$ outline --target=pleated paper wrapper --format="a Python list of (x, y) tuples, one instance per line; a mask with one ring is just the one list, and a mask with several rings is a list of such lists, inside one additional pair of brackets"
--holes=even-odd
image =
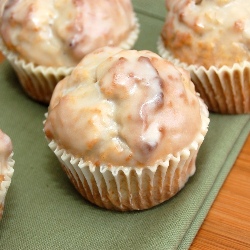
[(76, 158), (58, 146), (54, 140), (49, 141), (49, 146), (61, 163), (62, 167), (75, 187), (85, 199), (96, 205), (107, 209), (123, 211), (140, 210), (148, 209), (161, 203), (169, 199), (177, 193), (194, 173), (196, 168), (195, 162), (199, 148), (207, 131), (209, 122), (208, 113), (206, 105), (200, 100), (201, 105), (202, 127), (200, 132), (190, 145), (174, 155), (171, 154), (166, 156), (165, 160), (160, 160), (152, 166), (141, 167), (107, 166), (103, 165), (97, 166), (90, 162), (86, 161), (82, 158)]

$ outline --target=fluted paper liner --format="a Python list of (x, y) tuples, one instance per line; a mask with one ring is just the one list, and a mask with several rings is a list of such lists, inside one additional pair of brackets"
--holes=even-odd
[[(71, 73), (74, 67), (58, 67), (58, 68), (42, 66), (41, 65), (37, 66), (31, 62), (26, 62), (18, 57), (15, 53), (8, 50), (0, 38), (0, 49), (4, 55), (8, 60), (14, 69), (23, 88), (26, 93), (33, 99), (42, 103), (49, 104), (52, 94), (57, 83), (65, 77)], [(119, 47), (123, 49), (130, 49), (135, 43), (138, 37), (140, 30), (138, 19), (135, 16), (135, 28), (130, 34), (126, 40), (120, 43)]]
[(187, 65), (186, 63), (182, 62), (175, 58), (171, 54), (164, 46), (163, 42), (160, 37), (157, 44), (159, 54), (164, 58), (169, 60), (175, 64), (184, 68), (190, 72), (191, 78), (195, 86), (197, 92), (199, 92), (201, 97), (207, 105), (209, 110), (217, 113), (226, 114), (239, 114), (250, 113), (250, 62), (246, 61), (240, 63), (236, 63), (232, 66), (223, 66), (219, 68), (212, 66), (208, 69), (202, 66), (192, 65)]
[(108, 209), (124, 211), (133, 210), (141, 210), (150, 208), (167, 200), (176, 194), (185, 184), (189, 178), (195, 171), (195, 162), (197, 153), (207, 131), (209, 121), (207, 108), (201, 99), (201, 107), (202, 127), (200, 132), (192, 143), (186, 148), (174, 155), (167, 155), (166, 159), (157, 161), (153, 166), (140, 167), (108, 166), (104, 165), (96, 166), (91, 162), (85, 161), (81, 158), (76, 158), (65, 150), (60, 148), (55, 141), (49, 141), (49, 146), (58, 158), (64, 170), (75, 187), (79, 191), (82, 196), (91, 202), (101, 207)]
[(41, 66), (35, 66), (35, 64), (31, 62), (27, 63), (23, 59), (19, 59), (16, 54), (8, 50), (0, 39), (0, 49), (4, 55), (10, 63), (14, 69), (18, 77), (20, 83), (26, 93), (34, 100), (48, 104), (49, 103), (54, 89), (57, 83), (61, 80), (66, 76), (70, 74), (74, 67), (59, 67), (57, 68)]
[(14, 171), (13, 167), (15, 162), (12, 158), (13, 154), (13, 152), (12, 152), (8, 159), (7, 168), (1, 169), (0, 167), (0, 179), (4, 179), (2, 181), (0, 180), (0, 219), (2, 218), (2, 214), (3, 214), (5, 198), (9, 187), (11, 183), (11, 179), (14, 172)]

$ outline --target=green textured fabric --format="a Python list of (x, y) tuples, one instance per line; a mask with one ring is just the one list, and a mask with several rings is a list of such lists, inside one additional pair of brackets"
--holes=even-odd
[[(71, 184), (62, 170), (58, 161), (47, 145), (42, 131), (43, 127), (42, 123), (47, 107), (33, 101), (26, 96), (20, 86), (14, 72), (8, 63), (4, 62), (0, 67), (0, 128), (11, 137), (14, 147), (15, 170), (7, 196), (3, 218), (0, 224), (0, 249), (94, 249), (114, 250), (125, 249), (147, 250), (156, 249), (188, 249), (229, 171), (233, 164), (250, 130), (250, 115), (210, 115), (211, 121), (208, 133), (201, 147), (197, 160), (197, 170), (195, 174), (189, 181), (183, 190), (170, 200), (156, 207), (146, 211), (123, 213), (103, 210), (90, 204), (81, 197)], [(163, 24), (163, 15), (164, 1), (137, 0), (133, 2), (141, 24), (141, 32), (139, 40), (135, 47), (139, 49), (147, 49), (156, 51), (156, 41)]]

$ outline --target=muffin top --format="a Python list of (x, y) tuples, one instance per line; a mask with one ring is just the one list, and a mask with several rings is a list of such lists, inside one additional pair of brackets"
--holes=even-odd
[(59, 82), (54, 91), (44, 129), (47, 138), (56, 142), (60, 148), (64, 149), (75, 157), (89, 161), (98, 166), (104, 165), (109, 166), (146, 166), (155, 164), (159, 160), (165, 160), (169, 154), (175, 154), (192, 143), (201, 130), (201, 115), (199, 99), (190, 80), (189, 73), (167, 61), (150, 51), (122, 50), (118, 48), (105, 47), (95, 51), (84, 58), (73, 71), (71, 75)]
[(208, 68), (212, 65), (219, 67), (224, 65), (231, 66), (235, 63), (239, 63), (246, 60), (250, 60), (250, 2), (243, 0), (166, 0), (167, 14), (164, 26), (161, 35), (166, 49), (170, 51), (174, 57), (178, 58), (180, 61), (201, 66)]
[(51, 66), (55, 67), (66, 66), (74, 66), (88, 53), (102, 46), (111, 45), (119, 46), (125, 40), (136, 27), (134, 14), (131, 2), (130, 0), (58, 0), (7, 0), (3, 11), (0, 32), (3, 40), (8, 49), (16, 53), (19, 57), (27, 62), (32, 62), (36, 65)]

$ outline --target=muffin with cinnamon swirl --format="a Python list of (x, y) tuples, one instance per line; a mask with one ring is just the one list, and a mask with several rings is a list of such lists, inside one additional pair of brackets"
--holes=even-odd
[(59, 159), (63, 168), (78, 191), (89, 201), (101, 207), (123, 211), (148, 209), (169, 199), (177, 193), (194, 173), (197, 153), (207, 131), (209, 121), (207, 108), (195, 91), (188, 72), (163, 59), (151, 51), (122, 50), (118, 48), (105, 47), (95, 51), (84, 58), (73, 71), (71, 75), (63, 79), (56, 87), (52, 97), (44, 127), (44, 131), (50, 147)]

